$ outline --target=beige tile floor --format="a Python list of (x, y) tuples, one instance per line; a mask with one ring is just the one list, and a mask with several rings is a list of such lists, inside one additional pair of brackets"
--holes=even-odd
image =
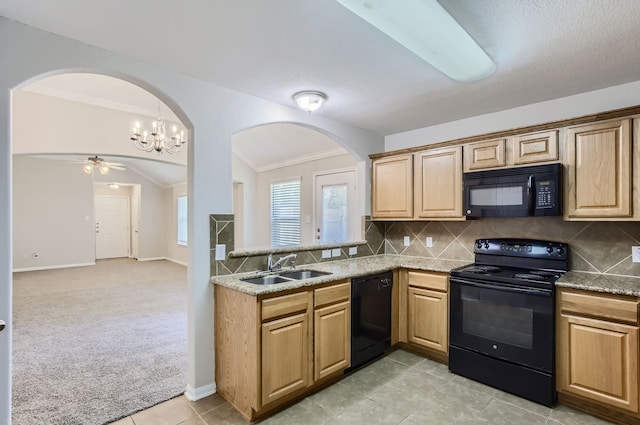
[[(528, 401), (450, 373), (446, 366), (404, 351), (398, 350), (335, 384), (262, 421), (261, 425), (281, 424), (285, 425), (390, 424), (414, 425), (433, 424), (478, 425), (483, 424), (526, 425), (586, 425), (607, 424), (608, 422), (560, 405), (552, 409)], [(218, 395), (214, 395), (192, 403), (182, 396), (168, 401), (113, 423), (113, 425), (225, 425), (248, 424), (246, 420)]]

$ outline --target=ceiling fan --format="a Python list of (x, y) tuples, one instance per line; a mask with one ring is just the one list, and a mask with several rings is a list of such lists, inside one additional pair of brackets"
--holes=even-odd
[(93, 156), (88, 158), (84, 161), (77, 161), (77, 163), (81, 163), (83, 164), (82, 168), (85, 173), (89, 174), (93, 173), (94, 169), (98, 169), (101, 175), (106, 175), (111, 169), (118, 170), (123, 170), (126, 168), (124, 164), (112, 162), (108, 162), (101, 158), (97, 156)]

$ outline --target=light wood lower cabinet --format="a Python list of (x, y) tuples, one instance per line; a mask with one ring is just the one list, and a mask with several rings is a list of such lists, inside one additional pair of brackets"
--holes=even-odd
[(268, 322), (262, 325), (262, 404), (268, 404), (296, 391), (307, 387), (310, 383), (310, 371), (309, 350), (310, 346), (309, 323), (309, 315), (305, 311), (304, 313)]
[(404, 300), (401, 299), (401, 305), (405, 306), (403, 315), (401, 309), (400, 327), (401, 325), (400, 340), (416, 348), (424, 349), (427, 354), (431, 354), (439, 360), (446, 361), (448, 352), (448, 274), (403, 270), (401, 274), (401, 294), (404, 294)]
[(577, 396), (580, 400), (594, 401), (596, 414), (599, 406), (611, 407), (638, 416), (639, 404), (638, 360), (639, 355), (638, 298), (632, 297), (616, 296), (562, 288), (558, 291), (557, 344), (557, 392)]
[(219, 285), (215, 286), (215, 356), (217, 392), (231, 403), (247, 418), (254, 419), (309, 391), (318, 383), (340, 374), (350, 363), (350, 281), (346, 280), (313, 290), (304, 290), (284, 295), (267, 295), (258, 297), (242, 293)]

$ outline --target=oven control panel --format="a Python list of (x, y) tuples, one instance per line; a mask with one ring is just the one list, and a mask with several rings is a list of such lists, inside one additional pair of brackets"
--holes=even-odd
[(560, 242), (547, 241), (524, 239), (502, 238), (500, 239), (479, 239), (475, 241), (474, 253), (479, 254), (483, 254), (537, 258), (550, 258), (563, 260), (568, 258), (568, 244)]

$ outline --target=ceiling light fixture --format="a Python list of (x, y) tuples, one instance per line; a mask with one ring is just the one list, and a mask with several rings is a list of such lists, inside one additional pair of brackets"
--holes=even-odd
[(82, 170), (87, 174), (92, 174), (96, 168), (102, 176), (108, 174), (111, 169), (124, 170), (125, 168), (123, 164), (104, 161), (103, 159), (97, 156), (92, 157), (88, 157), (86, 161), (82, 161)]
[(152, 123), (152, 128), (151, 132), (145, 130), (141, 132), (140, 125), (137, 121), (133, 130), (133, 134), (130, 138), (138, 149), (148, 152), (155, 151), (159, 154), (165, 152), (172, 154), (181, 151), (186, 142), (183, 129), (178, 134), (178, 128), (174, 124), (171, 138), (166, 132), (164, 120), (161, 118), (160, 103), (158, 105), (158, 119)]
[(118, 183), (110, 183), (107, 185), (109, 189), (116, 190), (120, 187)]
[(328, 98), (327, 95), (319, 91), (301, 91), (296, 93), (292, 96), (293, 100), (297, 103), (298, 107), (302, 110), (309, 113), (313, 112), (319, 109)]
[(402, 45), (452, 79), (463, 82), (471, 82), (487, 77), (495, 71), (496, 65), (475, 41), (436, 0), (405, 0), (399, 1), (377, 0), (336, 0), (342, 5)]

